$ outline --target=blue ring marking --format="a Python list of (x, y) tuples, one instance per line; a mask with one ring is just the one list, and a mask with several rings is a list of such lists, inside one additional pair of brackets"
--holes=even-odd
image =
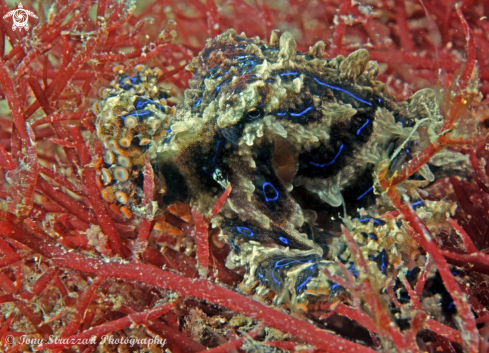
[(279, 240), (288, 245), (289, 243), (289, 242), (286, 238), (282, 237), (279, 237)]
[(423, 200), (416, 202), (410, 205), (413, 207), (417, 206), (424, 203), (424, 200)]
[(277, 113), (277, 116), (284, 116), (288, 113)]
[(360, 196), (356, 199), (359, 200), (363, 198), (365, 196), (371, 191), (373, 190), (373, 186), (371, 187), (365, 192)]
[(286, 73), (281, 73), (280, 76), (296, 75), (299, 73), (297, 72), (290, 72)]
[(137, 77), (131, 77), (127, 75), (123, 76), (121, 76), (118, 82), (120, 86), (121, 87), (126, 90), (130, 89), (129, 88), (128, 86), (124, 85), (123, 81), (128, 78), (130, 79), (132, 85), (136, 84), (137, 83), (139, 78)]
[[(252, 237), (254, 234), (252, 230), (246, 227), (236, 227), (236, 230), (240, 233), (247, 236)], [(246, 233), (247, 232), (249, 233)]]
[(310, 162), (310, 164), (321, 168), (329, 165), (333, 164), (339, 156), (342, 151), (344, 147), (343, 143), (340, 147), (339, 151), (332, 161), (328, 163), (324, 164), (319, 164), (312, 162)]
[(334, 89), (345, 93), (349, 95), (355, 99), (361, 102), (369, 105), (372, 106), (372, 103), (369, 102), (362, 99), (358, 97), (346, 90), (338, 87), (332, 86), (323, 82), (319, 81), (315, 76), (314, 79), (318, 84), (322, 85), (331, 89)]
[[(281, 284), (281, 282), (276, 279), (274, 275), (274, 273), (275, 269), (286, 266), (287, 265), (295, 263), (304, 264), (308, 262), (308, 260), (302, 260), (306, 262), (301, 262), (300, 260), (285, 258), (287, 259), (283, 259), (276, 262), (272, 271), (272, 277), (274, 281), (278, 284)], [(283, 261), (287, 261), (285, 260), (291, 260), (291, 261), (281, 264), (279, 264)]]
[(291, 116), (298, 117), (303, 115), (308, 112), (312, 109), (312, 107), (308, 107), (308, 108), (303, 111), (304, 112), (298, 113), (290, 113)]
[[(279, 195), (279, 193), (275, 187), (269, 182), (265, 182), (262, 187), (262, 190), (265, 197), (266, 202), (275, 201), (278, 199)], [(276, 194), (276, 196), (272, 198), (268, 198), (266, 194), (265, 189), (266, 186), (268, 186), (272, 187)]]
[(312, 276), (309, 276), (300, 286), (296, 288), (296, 292), (297, 292), (309, 282), (312, 278)]
[(368, 124), (370, 120), (368, 118), (367, 120), (357, 131), (357, 135), (360, 135), (362, 129)]

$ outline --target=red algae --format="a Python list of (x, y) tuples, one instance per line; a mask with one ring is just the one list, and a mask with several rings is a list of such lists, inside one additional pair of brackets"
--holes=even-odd
[[(302, 1), (153, 1), (141, 6), (134, 1), (56, 1), (49, 8), (37, 1), (22, 4), (40, 18), (29, 18), (30, 29), (14, 31), (6, 18), (0, 28), (0, 81), (3, 114), (0, 123), (0, 350), (7, 352), (38, 350), (57, 352), (195, 352), (211, 349), (216, 352), (253, 351), (370, 352), (381, 349), (403, 352), (484, 352), (488, 350), (489, 262), (489, 172), (486, 131), (489, 126), (489, 4), (482, 0), (465, 1), (460, 4), (438, 0), (392, 0), (353, 2), (349, 0)], [(420, 152), (393, 175), (387, 165), (376, 171), (379, 192), (389, 204), (375, 220), (388, 224), (398, 223), (412, 238), (404, 244), (412, 256), (425, 257), (424, 265), (405, 257), (395, 260), (408, 266), (383, 282), (373, 277), (368, 259), (358, 245), (357, 235), (348, 225), (341, 230), (359, 275), (354, 275), (340, 262), (338, 274), (322, 269), (327, 279), (346, 289), (330, 301), (320, 288), (308, 290), (319, 299), (292, 307), (272, 304), (273, 292), (260, 296), (239, 284), (245, 272), (224, 266), (231, 248), (210, 225), (234, 190), (229, 184), (207, 216), (189, 205), (174, 204), (157, 211), (152, 206), (166, 190), (146, 155), (141, 166), (144, 179), (141, 217), (111, 203), (101, 193), (104, 146), (94, 137), (99, 89), (107, 86), (120, 70), (138, 69), (140, 64), (160, 69), (159, 84), (179, 89), (176, 98), (169, 88), (168, 110), (179, 102), (192, 74), (184, 69), (204, 47), (206, 40), (231, 29), (267, 40), (275, 28), (294, 33), (299, 51), (305, 52), (319, 40), (325, 41), (324, 57), (345, 56), (363, 47), (380, 65), (379, 80), (385, 82), (390, 95), (403, 101), (421, 88), (434, 87), (444, 120), (434, 139), (427, 139)], [(466, 156), (465, 172), (439, 177), (429, 186), (405, 183), (440, 151), (456, 151)], [(413, 193), (441, 208), (447, 199), (456, 206), (446, 211), (446, 222), (432, 222), (417, 210), (404, 197)], [(104, 342), (103, 337), (134, 339), (135, 345)], [(444, 296), (429, 291), (436, 281)], [(22, 338), (41, 339), (41, 344), (23, 343)], [(49, 343), (49, 336), (69, 341)], [(139, 343), (159, 336), (159, 343)], [(0, 8), (4, 14), (10, 10), (5, 3)], [(450, 134), (456, 127), (465, 134)], [(418, 268), (419, 274), (413, 277), (411, 269)]]

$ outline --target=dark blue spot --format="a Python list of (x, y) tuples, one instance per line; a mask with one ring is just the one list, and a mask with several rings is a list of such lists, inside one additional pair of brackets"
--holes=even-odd
[(299, 113), (290, 113), (290, 115), (296, 117), (304, 115), (306, 113), (312, 109), (312, 107), (310, 107), (306, 108), (303, 112)]
[(380, 104), (382, 102), (380, 98), (379, 97), (378, 101)]
[(315, 77), (314, 76), (314, 80), (319, 84), (322, 85), (331, 89), (334, 89), (345, 93), (349, 95), (355, 99), (361, 102), (369, 105), (372, 106), (372, 103), (371, 103), (360, 98), (356, 96), (348, 91), (344, 89), (327, 84), (320, 81)]
[(252, 237), (254, 234), (252, 230), (246, 227), (236, 227), (236, 230), (240, 233), (247, 236)]
[(359, 200), (363, 198), (365, 196), (371, 191), (373, 190), (373, 186), (371, 187), (360, 196), (356, 199)]
[(378, 237), (374, 234), (370, 234), (370, 238), (376, 241), (378, 240)]
[(202, 98), (199, 98), (199, 99), (195, 105), (193, 106), (197, 106), (200, 105)]
[[(279, 195), (279, 193), (275, 187), (269, 182), (265, 182), (262, 187), (262, 189), (265, 199), (267, 202), (271, 201), (275, 201), (278, 199)], [(275, 192), (275, 196), (273, 197), (268, 197), (265, 190), (266, 186), (270, 186), (274, 191)]]
[(331, 162), (324, 164), (319, 164), (312, 162), (310, 162), (310, 164), (321, 168), (329, 165), (333, 164), (339, 156), (342, 151), (344, 147), (344, 145), (342, 144), (337, 154)]
[(368, 124), (370, 120), (368, 118), (367, 120), (357, 131), (357, 135), (358, 135), (360, 134), (362, 129)]

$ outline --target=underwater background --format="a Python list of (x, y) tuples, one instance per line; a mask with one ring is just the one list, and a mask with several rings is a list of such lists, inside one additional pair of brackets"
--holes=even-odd
[(484, 352), (488, 350), (489, 194), (487, 138), (489, 91), (489, 2), (481, 0), (289, 1), (282, 0), (28, 1), (23, 3), (1, 2), (0, 42), (0, 351), (5, 352), (362, 352)]

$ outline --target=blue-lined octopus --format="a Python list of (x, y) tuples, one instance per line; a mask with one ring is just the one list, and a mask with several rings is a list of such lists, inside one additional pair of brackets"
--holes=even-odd
[[(374, 178), (382, 161), (389, 161), (389, 173), (393, 173), (416, 153), (442, 122), (435, 92), (428, 89), (417, 92), (407, 101), (399, 104), (387, 93), (386, 86), (376, 79), (380, 67), (363, 48), (346, 57), (324, 58), (324, 43), (319, 41), (306, 53), (299, 53), (292, 34), (273, 32), (269, 43), (229, 30), (206, 43), (205, 49), (186, 67), (194, 74), (182, 101), (175, 109), (166, 106), (166, 100), (176, 92), (160, 88), (157, 83), (160, 70), (139, 66), (131, 75), (118, 66), (112, 87), (102, 91), (103, 100), (96, 106), (98, 135), (106, 149), (101, 176), (104, 187), (101, 194), (107, 201), (117, 205), (128, 217), (149, 212), (141, 206), (143, 178), (144, 155), (149, 154), (157, 175), (156, 181), (163, 192), (155, 196), (160, 208), (177, 201), (186, 202), (207, 213), (226, 187), (231, 183), (232, 191), (220, 214), (212, 220), (212, 225), (221, 229), (221, 237), (233, 248), (226, 263), (229, 268), (244, 266), (247, 272), (240, 289), (263, 296), (272, 290), (274, 304), (291, 303), (295, 307), (307, 302), (308, 298), (326, 296), (331, 300), (341, 295), (342, 288), (325, 277), (321, 267), (328, 267), (331, 272), (342, 275), (336, 261), (342, 261), (354, 276), (358, 276), (350, 251), (337, 232), (342, 221), (350, 228), (369, 263), (371, 271), (381, 282), (403, 261), (413, 269), (420, 254), (418, 246), (402, 229), (402, 222), (394, 220), (389, 223), (376, 218), (380, 211), (391, 210)], [(452, 204), (419, 201), (416, 206), (437, 219), (437, 225), (444, 223)], [(421, 186), (434, 179), (427, 165), (420, 172), (416, 182)]]

